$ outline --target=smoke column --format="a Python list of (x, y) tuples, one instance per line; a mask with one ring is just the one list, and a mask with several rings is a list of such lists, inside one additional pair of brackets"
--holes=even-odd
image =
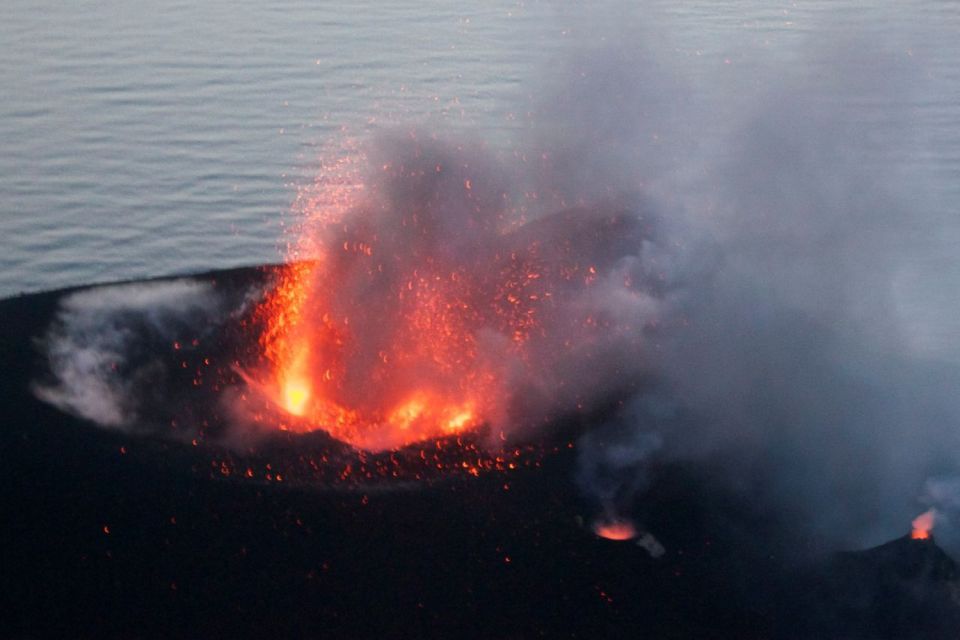
[[(765, 68), (757, 51), (736, 58), (740, 71), (718, 63), (716, 74), (727, 86), (681, 77), (669, 53), (678, 49), (627, 20), (628, 29), (587, 21), (581, 33), (585, 45), (562, 66), (565, 71), (538, 107), (529, 134), (551, 160), (538, 174), (541, 186), (566, 201), (640, 190), (653, 204), (670, 256), (657, 262), (663, 295), (656, 335), (640, 354), (655, 383), (638, 389), (615, 417), (581, 440), (581, 485), (607, 510), (612, 500), (627, 504), (644, 490), (649, 460), (684, 460), (715, 469), (717, 483), (743, 493), (760, 508), (836, 544), (867, 545), (907, 530), (926, 486), (926, 503), (957, 506), (954, 475), (960, 458), (957, 366), (919, 349), (897, 294), (902, 275), (934, 248), (937, 233), (956, 234), (956, 224), (943, 218), (925, 180), (898, 164), (918, 126), (898, 95), (935, 95), (922, 56), (887, 50), (880, 38), (851, 35), (846, 42), (808, 41), (799, 46), (791, 68)], [(925, 482), (938, 473), (949, 479)]]

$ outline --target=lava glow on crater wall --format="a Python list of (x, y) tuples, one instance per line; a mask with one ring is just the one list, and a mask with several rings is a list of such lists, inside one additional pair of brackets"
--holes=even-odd
[(594, 533), (599, 537), (610, 540), (617, 541), (626, 541), (634, 539), (638, 534), (636, 527), (630, 521), (622, 519), (616, 519), (612, 520), (605, 520), (596, 522), (593, 527)]
[(911, 538), (915, 540), (926, 540), (930, 538), (932, 529), (935, 522), (936, 512), (933, 508), (916, 517), (912, 522)]

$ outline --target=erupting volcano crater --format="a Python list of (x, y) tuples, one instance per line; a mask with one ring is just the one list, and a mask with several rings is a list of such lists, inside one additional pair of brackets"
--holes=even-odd
[(624, 209), (603, 207), (567, 211), (503, 233), (495, 229), (480, 230), (448, 246), (449, 239), (431, 237), (435, 230), (413, 214), (391, 221), (392, 230), (358, 221), (325, 229), (331, 249), (318, 259), (285, 267), (258, 311), (266, 328), (260, 340), (266, 360), (265, 370), (250, 373), (249, 382), (288, 414), (283, 427), (295, 431), (322, 429), (337, 438), (361, 448), (376, 451), (470, 431), (484, 425), (503, 442), (519, 430), (540, 425), (595, 401), (583, 369), (599, 359), (628, 332), (639, 341), (645, 328), (613, 316), (593, 298), (595, 289), (618, 287), (622, 296), (654, 299), (654, 293), (623, 260), (648, 237), (644, 219)]

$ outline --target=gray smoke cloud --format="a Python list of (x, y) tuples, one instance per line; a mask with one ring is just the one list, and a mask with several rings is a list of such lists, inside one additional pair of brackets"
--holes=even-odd
[[(579, 483), (607, 516), (643, 497), (651, 463), (680, 460), (715, 470), (717, 482), (746, 494), (754, 504), (834, 544), (859, 545), (880, 541), (907, 530), (928, 477), (951, 472), (960, 462), (957, 366), (932, 360), (916, 350), (897, 297), (897, 277), (929, 249), (928, 237), (914, 230), (941, 223), (897, 162), (913, 121), (895, 97), (923, 89), (921, 64), (888, 52), (876, 41), (807, 44), (788, 69), (746, 65), (741, 74), (725, 70), (726, 87), (681, 76), (660, 38), (606, 26), (601, 39), (591, 27), (584, 28), (584, 45), (545, 76), (513, 153), (501, 154), (420, 130), (384, 135), (370, 146), (371, 170), (364, 181), (367, 201), (321, 242), (329, 247), (354, 246), (375, 237), (374, 255), (389, 256), (385, 263), (347, 252), (335, 253), (333, 315), (348, 317), (372, 355), (395, 342), (408, 311), (397, 297), (396, 280), (410, 273), (464, 273), (474, 282), (464, 308), (475, 309), (481, 362), (498, 361), (506, 407), (501, 415), (486, 415), (494, 430), (520, 434), (574, 412), (594, 417), (580, 443)], [(503, 354), (509, 341), (496, 306), (498, 277), (529, 262), (542, 271), (551, 304), (537, 307), (538, 326), (521, 365)], [(443, 372), (408, 371), (394, 379), (378, 375), (373, 355), (353, 370), (355, 393), (390, 398), (394, 386), (443, 379)], [(555, 277), (573, 264), (576, 278)], [(529, 222), (510, 228), (519, 211)], [(584, 286), (587, 264), (597, 268)]]
[[(955, 365), (919, 351), (897, 295), (898, 277), (934, 249), (933, 236), (948, 230), (922, 180), (898, 164), (917, 125), (901, 97), (930, 90), (922, 61), (886, 49), (878, 38), (852, 38), (844, 43), (808, 41), (796, 51), (790, 68), (765, 66), (737, 57), (744, 70), (716, 69), (728, 87), (702, 79), (688, 82), (660, 38), (606, 24), (583, 29), (585, 45), (562, 66), (566, 74), (532, 119), (531, 138), (551, 161), (539, 176), (547, 191), (566, 201), (639, 189), (651, 197), (665, 234), (661, 244), (674, 248), (670, 262), (661, 265), (664, 297), (651, 347), (636, 353), (658, 384), (640, 388), (613, 419), (581, 439), (580, 483), (607, 511), (616, 499), (627, 505), (645, 489), (649, 461), (682, 460), (723, 468), (716, 481), (746, 494), (757, 506), (833, 543), (854, 546), (878, 542), (907, 530), (930, 476), (954, 473), (960, 463), (960, 373)], [(955, 481), (927, 484), (927, 503), (956, 504)], [(940, 541), (955, 544), (955, 532), (946, 531)]]

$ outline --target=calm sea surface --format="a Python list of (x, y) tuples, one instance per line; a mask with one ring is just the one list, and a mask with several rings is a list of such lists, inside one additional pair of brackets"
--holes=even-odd
[(960, 341), (957, 313), (960, 183), (960, 3), (943, 1), (837, 2), (704, 1), (594, 4), (592, 10), (568, 8), (569, 3), (394, 1), (335, 2), (216, 0), (200, 2), (3, 0), (0, 13), (0, 296), (78, 284), (177, 273), (282, 259), (283, 229), (299, 186), (311, 181), (326, 146), (337, 141), (343, 127), (359, 139), (384, 126), (424, 122), (468, 130), (491, 141), (507, 140), (540, 76), (585, 38), (605, 38), (604, 25), (616, 24), (620, 12), (651, 26), (671, 67), (705, 93), (723, 91), (716, 69), (749, 65), (788, 70), (803, 56), (809, 74), (831, 73), (815, 64), (817, 46), (861, 38), (906, 61), (919, 89), (884, 97), (892, 104), (868, 105), (865, 114), (884, 114), (888, 105), (910, 121), (910, 134), (890, 125), (897, 144), (881, 144), (922, 187), (923, 221), (935, 220), (924, 251), (901, 277), (905, 312), (928, 348), (946, 349)]

